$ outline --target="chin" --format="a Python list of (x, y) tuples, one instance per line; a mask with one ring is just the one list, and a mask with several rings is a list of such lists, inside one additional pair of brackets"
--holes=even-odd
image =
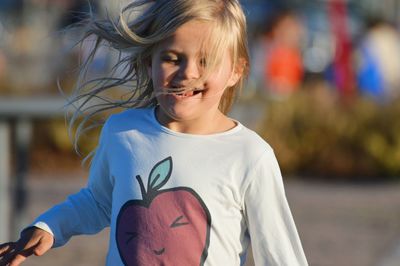
[(167, 109), (163, 109), (163, 111), (164, 115), (165, 115), (172, 120), (177, 121), (184, 121), (192, 119), (195, 117), (195, 113), (194, 110), (188, 110), (188, 108), (172, 107), (168, 107)]
[(193, 102), (187, 101), (175, 101), (170, 99), (166, 99), (166, 101), (159, 99), (160, 110), (164, 116), (175, 121), (180, 121), (189, 120), (195, 117), (197, 112)]

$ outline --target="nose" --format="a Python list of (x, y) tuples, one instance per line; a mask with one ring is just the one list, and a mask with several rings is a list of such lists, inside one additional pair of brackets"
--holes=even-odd
[(180, 77), (184, 79), (189, 79), (189, 80), (193, 79), (197, 79), (200, 78), (201, 73), (199, 64), (198, 64), (197, 60), (187, 60), (187, 61), (182, 63), (180, 67), (179, 74)]

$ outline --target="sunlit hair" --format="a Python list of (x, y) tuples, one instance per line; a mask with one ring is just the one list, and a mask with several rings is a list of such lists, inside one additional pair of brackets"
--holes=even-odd
[[(69, 120), (71, 133), (74, 124), (78, 124), (74, 140), (76, 150), (79, 137), (83, 132), (91, 128), (95, 119), (100, 113), (116, 108), (135, 108), (155, 106), (157, 103), (152, 82), (148, 75), (147, 68), (152, 56), (152, 52), (159, 43), (174, 34), (177, 28), (189, 21), (196, 20), (213, 23), (207, 39), (203, 43), (202, 55), (205, 59), (206, 65), (201, 78), (206, 79), (209, 74), (216, 70), (223, 59), (224, 51), (230, 51), (234, 69), (242, 74), (238, 82), (232, 87), (226, 89), (220, 101), (219, 108), (223, 113), (228, 113), (248, 73), (248, 63), (249, 59), (247, 43), (246, 22), (241, 6), (237, 0), (138, 0), (131, 2), (122, 9), (118, 19), (113, 19), (109, 16), (105, 19), (99, 20), (92, 18), (88, 24), (86, 34), (82, 41), (86, 39), (95, 37), (93, 48), (82, 64), (80, 74), (75, 91), (71, 98), (70, 103), (76, 110)], [(118, 52), (118, 59), (109, 76), (95, 79), (87, 80), (89, 69), (95, 55), (102, 46), (110, 47)], [(130, 92), (120, 99), (114, 100), (107, 96), (108, 91), (117, 87), (128, 87)]]

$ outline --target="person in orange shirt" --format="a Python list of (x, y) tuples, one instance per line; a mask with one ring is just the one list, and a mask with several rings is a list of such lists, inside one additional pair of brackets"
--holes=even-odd
[(265, 61), (265, 69), (264, 71), (267, 87), (273, 94), (288, 94), (297, 90), (302, 81), (304, 73), (303, 62), (300, 47), (301, 39), (303, 35), (303, 28), (298, 18), (290, 12), (285, 12), (278, 15), (272, 24), (272, 28), (269, 34), (270, 44)]

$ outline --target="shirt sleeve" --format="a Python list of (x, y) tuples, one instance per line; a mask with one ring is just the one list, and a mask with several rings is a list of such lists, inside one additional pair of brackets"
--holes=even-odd
[(110, 221), (111, 205), (113, 185), (113, 181), (109, 174), (109, 168), (107, 155), (108, 127), (106, 122), (101, 132), (98, 147), (97, 147), (90, 167), (89, 176), (87, 187), (81, 189), (78, 193), (71, 195), (63, 202), (53, 207), (38, 217), (31, 225), (42, 229), (52, 234), (55, 240), (53, 247), (58, 247), (64, 245), (73, 235), (86, 234), (94, 234), (98, 232), (109, 225)]
[(244, 201), (245, 213), (252, 246), (254, 261), (256, 266), (262, 266), (266, 265), (277, 266), (287, 265), (294, 266), (303, 266), (308, 265), (289, 207), (285, 194), (281, 173), (276, 159), (274, 153), (271, 151), (265, 153), (258, 161), (251, 171), (250, 180), (245, 192)]

